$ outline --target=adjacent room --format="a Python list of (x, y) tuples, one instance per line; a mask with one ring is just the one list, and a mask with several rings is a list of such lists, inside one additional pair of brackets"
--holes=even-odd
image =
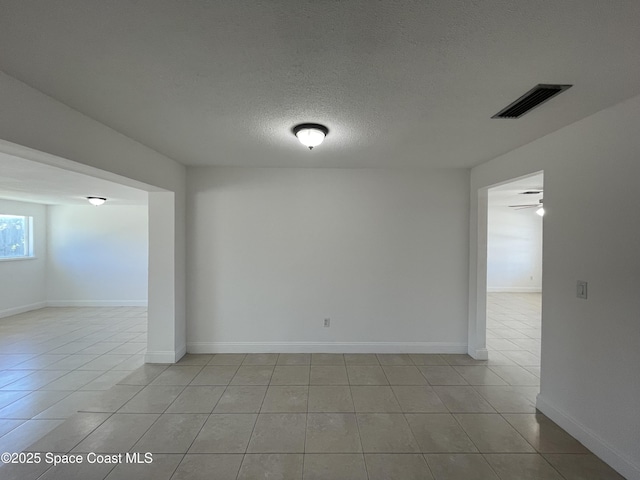
[(58, 2), (7, 0), (0, 3), (0, 391), (0, 476), (3, 480), (116, 479), (344, 479), (513, 480), (640, 479), (640, 380), (633, 366), (640, 364), (640, 220), (637, 195), (640, 148), (640, 3), (630, 0), (568, 2), (448, 1), (342, 1), (214, 2), (62, 0)]

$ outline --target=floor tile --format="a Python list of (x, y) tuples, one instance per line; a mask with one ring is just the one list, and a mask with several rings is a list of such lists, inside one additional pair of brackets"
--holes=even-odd
[(76, 370), (64, 375), (40, 388), (40, 390), (77, 390), (79, 389), (88, 383), (94, 380), (103, 373), (99, 371), (84, 371)]
[(453, 366), (476, 365), (487, 365), (487, 360), (477, 360), (466, 354), (448, 354), (442, 356), (448, 364)]
[(390, 386), (351, 386), (351, 391), (356, 412), (387, 413), (401, 412), (402, 410)]
[(367, 480), (367, 472), (362, 454), (309, 454), (304, 456), (304, 461), (303, 480)]
[(362, 452), (359, 432), (355, 414), (351, 413), (308, 413), (305, 448), (305, 453), (355, 453)]
[(349, 383), (345, 366), (333, 365), (312, 365), (310, 369), (310, 385), (348, 385)]
[(259, 365), (255, 366), (249, 365), (251, 366), (240, 366), (230, 383), (230, 385), (269, 385), (274, 368), (273, 366), (261, 366)]
[[(182, 460), (175, 472), (171, 480), (236, 480), (243, 458), (242, 454), (187, 454)], [(211, 476), (215, 473), (215, 477)]]
[(435, 354), (409, 354), (410, 357), (415, 366), (441, 366), (448, 365), (441, 355)]
[(483, 413), (494, 413), (495, 411), (488, 402), (481, 397), (473, 387), (469, 386), (434, 386), (433, 389), (448, 409), (452, 412)]
[(47, 434), (61, 424), (63, 420), (28, 420), (23, 423), (0, 438), (0, 452), (20, 452), (43, 436)]
[(214, 409), (214, 413), (258, 413), (261, 407), (267, 390), (267, 386), (228, 386)]
[(209, 363), (213, 357), (213, 355), (205, 354), (185, 354), (175, 365), (205, 365)]
[(419, 368), (419, 370), (426, 379), (430, 385), (467, 385), (466, 380), (450, 366), (424, 366)]
[(413, 365), (413, 362), (408, 354), (376, 354), (377, 358), (381, 365)]
[(169, 480), (175, 471), (183, 456), (180, 454), (153, 454), (153, 462), (146, 464), (122, 463), (117, 465), (106, 478), (105, 480)]
[(80, 370), (109, 370), (113, 368), (130, 357), (130, 355), (119, 355), (103, 354), (97, 358), (85, 364), (78, 368)]
[(347, 368), (348, 377), (351, 385), (389, 385), (388, 381), (381, 366), (371, 366), (349, 365)]
[(455, 417), (481, 453), (535, 453), (535, 449), (500, 415), (496, 414), (456, 414)]
[(187, 386), (167, 409), (165, 413), (211, 413), (225, 390), (225, 386)]
[(344, 354), (344, 357), (346, 365), (380, 365), (377, 356), (374, 354)]
[(17, 427), (26, 421), (21, 419), (0, 419), (0, 438), (4, 435)]
[(126, 452), (138, 441), (157, 419), (160, 416), (156, 414), (114, 414), (98, 427), (72, 450), (74, 452), (102, 452), (109, 453)]
[(300, 353), (292, 354), (288, 353), (284, 354), (281, 353), (278, 358), (277, 365), (310, 365), (311, 361), (311, 354), (305, 353)]
[(33, 418), (40, 419), (63, 419), (63, 420), (91, 405), (98, 399), (102, 392), (88, 391), (77, 391), (72, 393), (55, 404), (37, 415)]
[(310, 366), (276, 366), (272, 375), (270, 385), (309, 385), (310, 377)]
[(58, 426), (26, 448), (25, 451), (42, 452), (60, 452), (64, 453), (68, 452), (79, 443), (94, 430), (112, 415), (109, 413), (77, 413), (71, 416)]
[(309, 386), (275, 386), (273, 385), (268, 388), (260, 411), (263, 413), (303, 413), (307, 411), (308, 393)]
[(172, 365), (160, 373), (149, 385), (189, 385), (191, 382), (202, 369), (202, 366), (184, 366)]
[(314, 353), (313, 352), (311, 359), (311, 365), (340, 365), (344, 366), (345, 362), (344, 355), (342, 354), (315, 353)]
[(431, 386), (393, 386), (391, 387), (403, 413), (447, 413), (448, 410)]
[(589, 453), (589, 451), (579, 442), (552, 421), (539, 412), (538, 414), (504, 414), (503, 416), (538, 452), (545, 453)]
[(454, 369), (471, 385), (505, 385), (508, 384), (489, 367), (485, 366), (455, 366)]
[(369, 480), (433, 480), (433, 477), (422, 455), (416, 454), (365, 454), (365, 460), (367, 468)]
[(212, 414), (207, 420), (188, 451), (190, 453), (237, 453), (241, 454), (245, 453), (248, 444), (254, 427), (257, 416), (256, 414)]
[(425, 458), (435, 479), (436, 480), (500, 480), (481, 454), (427, 454)]
[(403, 414), (393, 414), (375, 413), (373, 414), (357, 414), (358, 427), (360, 432), (363, 451), (369, 453), (415, 453), (419, 452), (419, 447)]
[(306, 414), (260, 414), (257, 419), (251, 439), (246, 453), (304, 453), (306, 422)]
[(475, 386), (475, 390), (481, 394), (491, 405), (498, 413), (536, 413), (536, 396), (539, 390), (538, 387), (497, 386)]
[(64, 370), (73, 370), (84, 365), (89, 362), (98, 358), (98, 355), (84, 354), (72, 354), (63, 359), (51, 364), (43, 369)]
[(0, 418), (11, 419), (22, 419), (29, 420), (72, 393), (69, 391), (34, 391), (22, 397), (18, 400), (11, 403), (0, 410)]
[(262, 354), (247, 354), (242, 364), (245, 365), (276, 365), (278, 357), (278, 353), (264, 353)]
[(125, 385), (147, 385), (149, 384), (166, 369), (170, 366), (168, 365), (164, 365), (146, 364), (128, 375), (118, 382), (118, 384)]
[(239, 367), (235, 365), (225, 365), (221, 366), (205, 366), (192, 381), (190, 385), (227, 385), (231, 381)]
[(91, 403), (81, 408), (79, 411), (98, 412), (115, 412), (136, 395), (145, 387), (137, 385), (116, 385), (107, 390), (101, 391), (99, 395), (93, 399)]
[(241, 365), (245, 358), (246, 354), (215, 354), (209, 361), (208, 365)]
[(121, 407), (118, 411), (120, 413), (163, 413), (178, 396), (183, 391), (185, 387), (181, 385), (150, 385), (145, 387), (135, 396)]
[(418, 369), (416, 366), (383, 366), (384, 372), (388, 380), (390, 385), (427, 385), (427, 382), (425, 378)]
[(50, 468), (50, 464), (44, 462), (37, 464), (6, 464), (0, 463), (0, 477), (3, 480), (30, 480), (39, 478), (44, 472)]
[(0, 391), (0, 409), (1, 409), (8, 405), (29, 394), (29, 391)]
[(355, 411), (350, 388), (349, 386), (309, 386), (308, 411), (311, 412), (346, 413)]
[(451, 414), (407, 414), (405, 417), (420, 447), (420, 451), (424, 453), (474, 453), (479, 451), (462, 428)]
[(115, 468), (116, 464), (98, 463), (89, 463), (84, 455), (83, 462), (78, 464), (61, 464), (56, 466), (52, 466), (45, 474), (38, 478), (38, 480), (102, 480)]
[(539, 378), (524, 368), (519, 366), (491, 366), (490, 369), (492, 370), (510, 385), (531, 386), (538, 386), (540, 382)]
[(563, 478), (543, 457), (537, 454), (489, 454), (484, 457), (490, 465), (502, 480), (510, 480), (516, 478), (519, 480), (563, 480)]
[(164, 453), (186, 453), (207, 419), (209, 415), (203, 414), (163, 414), (156, 421), (133, 447), (133, 451), (143, 452)]
[(303, 476), (303, 454), (253, 454), (251, 455), (245, 455), (238, 475), (237, 480), (302, 480)]
[(595, 456), (591, 454), (544, 454), (543, 456), (555, 469), (559, 471), (566, 480), (624, 480), (624, 477), (614, 471), (611, 467)]

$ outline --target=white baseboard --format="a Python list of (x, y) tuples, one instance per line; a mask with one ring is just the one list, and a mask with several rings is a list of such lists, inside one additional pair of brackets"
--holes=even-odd
[(38, 309), (43, 308), (47, 306), (47, 302), (37, 302), (32, 304), (0, 310), (0, 318), (2, 318)]
[(542, 289), (539, 287), (487, 287), (487, 292), (490, 293), (541, 293)]
[(116, 307), (123, 306), (146, 307), (148, 304), (147, 300), (55, 300), (46, 302), (46, 306), (55, 307)]
[(467, 353), (467, 345), (455, 343), (421, 342), (187, 342), (187, 352), (196, 354), (215, 353)]
[(186, 345), (184, 345), (178, 349), (174, 351), (151, 351), (147, 350), (145, 357), (145, 363), (157, 363), (164, 364), (171, 363), (169, 364), (175, 363), (186, 354), (187, 349)]
[(623, 476), (629, 480), (640, 480), (640, 465), (635, 464), (632, 460), (605, 441), (590, 429), (566, 413), (550, 405), (540, 394), (537, 396), (536, 407), (539, 410), (574, 437), (584, 445), (597, 456)]
[(489, 356), (488, 351), (486, 348), (480, 348), (472, 351), (468, 351), (468, 354), (473, 358), (477, 360), (488, 360)]

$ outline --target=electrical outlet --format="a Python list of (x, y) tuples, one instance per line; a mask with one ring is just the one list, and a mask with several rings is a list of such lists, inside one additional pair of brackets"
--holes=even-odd
[(330, 318), (325, 318), (324, 321), (324, 327), (330, 327)]
[(577, 290), (576, 294), (577, 298), (586, 299), (587, 299), (587, 282), (578, 280), (577, 283)]

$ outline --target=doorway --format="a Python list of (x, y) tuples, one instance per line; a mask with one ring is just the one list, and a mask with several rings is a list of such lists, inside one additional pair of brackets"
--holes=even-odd
[(518, 376), (517, 383), (534, 386), (539, 384), (540, 366), (542, 275), (542, 262), (544, 178), (542, 172), (517, 179), (489, 188), (487, 194), (487, 232), (486, 305), (486, 344), (491, 362), (513, 367), (503, 373)]

